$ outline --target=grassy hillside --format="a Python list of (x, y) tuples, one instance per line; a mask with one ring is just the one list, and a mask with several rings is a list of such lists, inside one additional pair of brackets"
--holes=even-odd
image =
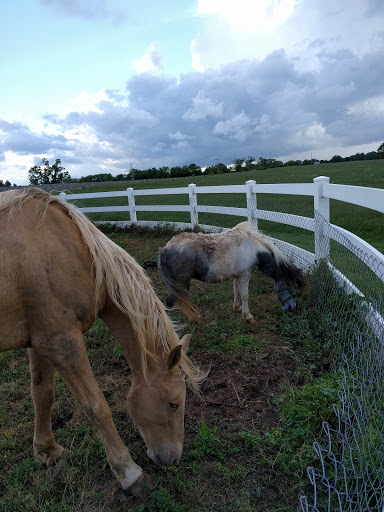
[[(198, 186), (230, 185), (243, 184), (248, 180), (253, 179), (258, 183), (289, 183), (312, 182), (314, 177), (321, 175), (329, 176), (332, 183), (380, 188), (384, 188), (384, 159), (375, 161), (347, 162), (332, 164), (323, 164), (315, 166), (299, 166), (269, 169), (259, 171), (181, 178), (169, 180), (159, 180), (137, 181), (130, 184), (135, 189), (150, 189), (184, 187), (193, 181)], [(331, 222), (351, 231), (367, 241), (379, 250), (384, 253), (384, 216), (372, 210), (337, 201), (331, 200)], [(269, 194), (258, 194), (258, 208), (273, 211), (280, 211), (313, 218), (313, 201), (310, 197)], [(313, 236), (305, 230), (276, 223), (261, 221), (259, 228), (272, 236), (294, 243), (308, 250), (313, 250)], [(199, 204), (225, 206), (246, 207), (244, 194), (205, 194), (198, 197)], [(159, 205), (180, 204), (188, 204), (187, 195), (173, 195), (171, 196), (148, 196), (136, 198), (136, 205), (153, 204)], [(189, 214), (176, 212), (138, 212), (138, 220), (179, 221), (189, 222)], [(199, 223), (230, 227), (245, 219), (234, 216), (207, 214), (199, 214)], [(80, 200), (75, 203), (79, 206), (126, 205), (125, 197), (93, 200)], [(90, 214), (91, 220), (129, 220), (129, 212)], [(117, 183), (112, 185), (80, 189), (77, 193), (122, 190), (128, 185)]]

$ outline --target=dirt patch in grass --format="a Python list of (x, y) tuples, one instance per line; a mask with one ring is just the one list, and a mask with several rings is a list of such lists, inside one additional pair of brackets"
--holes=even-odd
[(217, 352), (209, 353), (195, 353), (193, 359), (204, 368), (210, 367), (209, 377), (202, 387), (202, 397), (192, 395), (188, 397), (187, 417), (199, 421), (212, 423), (216, 426), (225, 425), (228, 421), (236, 423), (246, 428), (250, 425), (267, 430), (278, 423), (275, 399), (281, 395), (286, 387), (291, 385), (295, 380), (292, 376), (296, 367), (280, 342), (276, 345), (269, 344), (269, 351), (235, 355)]

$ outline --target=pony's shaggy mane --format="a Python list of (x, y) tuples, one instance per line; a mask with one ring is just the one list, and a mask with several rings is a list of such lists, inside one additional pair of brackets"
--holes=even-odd
[[(93, 264), (95, 292), (94, 302), (97, 308), (101, 287), (105, 284), (109, 298), (123, 313), (127, 315), (131, 323), (141, 350), (142, 371), (146, 377), (148, 369), (148, 357), (156, 357), (157, 348), (166, 356), (179, 343), (179, 339), (162, 303), (153, 290), (149, 279), (145, 272), (136, 260), (97, 229), (81, 212), (76, 206), (61, 201), (56, 197), (38, 188), (31, 187), (15, 191), (8, 191), (0, 193), (0, 212), (10, 211), (9, 220), (30, 200), (36, 200), (36, 230), (40, 227), (50, 205), (57, 205), (68, 215), (79, 230), (82, 238), (90, 252)], [(204, 380), (205, 376), (190, 360), (182, 350), (180, 365), (186, 381), (194, 391), (198, 391), (199, 384)]]

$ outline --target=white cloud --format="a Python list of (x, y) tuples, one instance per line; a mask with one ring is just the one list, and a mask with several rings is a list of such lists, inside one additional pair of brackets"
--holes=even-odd
[(178, 141), (177, 143), (173, 144), (172, 143), (172, 148), (177, 149), (184, 149), (188, 147), (189, 143), (186, 141)]
[(156, 44), (152, 43), (149, 47), (148, 51), (138, 60), (133, 60), (132, 65), (133, 69), (139, 74), (150, 71), (154, 71), (162, 69), (162, 56), (158, 50)]
[(378, 4), (370, 9), (366, 0), (354, 0), (345, 7), (345, 0), (239, 0), (235, 3), (225, 0), (199, 0), (197, 15), (205, 20), (205, 24), (191, 44), (192, 66), (197, 70), (202, 71), (209, 68), (216, 68), (240, 59), (253, 59), (262, 60), (272, 51), (283, 48), (290, 57), (296, 59), (296, 69), (319, 70), (319, 58), (322, 52), (334, 52), (339, 49), (348, 48), (361, 57), (372, 51), (383, 51), (383, 41), (384, 11)]
[(218, 135), (224, 135), (230, 138), (238, 141), (243, 142), (247, 139), (251, 132), (251, 127), (252, 123), (248, 116), (242, 112), (229, 119), (222, 121), (218, 122), (214, 127), (213, 134)]
[(28, 183), (26, 170), (29, 170), (35, 163), (36, 156), (41, 158), (46, 155), (20, 155), (12, 151), (6, 151), (4, 154), (4, 161), (0, 169), (0, 178), (4, 182), (8, 180), (12, 183), (22, 184), (26, 184)]
[(217, 103), (215, 104), (213, 100), (205, 95), (204, 91), (200, 90), (197, 95), (193, 99), (193, 106), (184, 113), (182, 117), (187, 120), (196, 121), (210, 117), (217, 118), (222, 116), (223, 103)]
[(378, 96), (366, 99), (362, 101), (357, 102), (349, 106), (349, 114), (358, 115), (356, 114), (367, 116), (383, 116), (384, 112), (384, 95), (378, 95)]
[(242, 32), (246, 31), (253, 32), (264, 32), (274, 29), (288, 18), (292, 13), (294, 6), (299, 0), (238, 0), (234, 2), (231, 0), (199, 0), (196, 14), (200, 16), (206, 16), (210, 15), (221, 16), (228, 24), (232, 30)]
[(182, 133), (178, 130), (177, 132), (171, 133), (168, 134), (169, 139), (173, 140), (177, 140), (181, 141), (186, 140), (191, 138), (191, 137)]
[(68, 100), (68, 106), (64, 109), (63, 116), (71, 112), (77, 112), (81, 113), (94, 112), (102, 113), (102, 109), (100, 107), (100, 103), (103, 101), (111, 101), (104, 89), (93, 94), (89, 94), (83, 90), (76, 98)]

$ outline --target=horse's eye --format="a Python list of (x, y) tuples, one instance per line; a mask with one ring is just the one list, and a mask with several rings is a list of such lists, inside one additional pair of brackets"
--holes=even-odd
[(178, 404), (175, 403), (171, 403), (170, 401), (169, 406), (172, 408), (177, 409), (179, 407)]

